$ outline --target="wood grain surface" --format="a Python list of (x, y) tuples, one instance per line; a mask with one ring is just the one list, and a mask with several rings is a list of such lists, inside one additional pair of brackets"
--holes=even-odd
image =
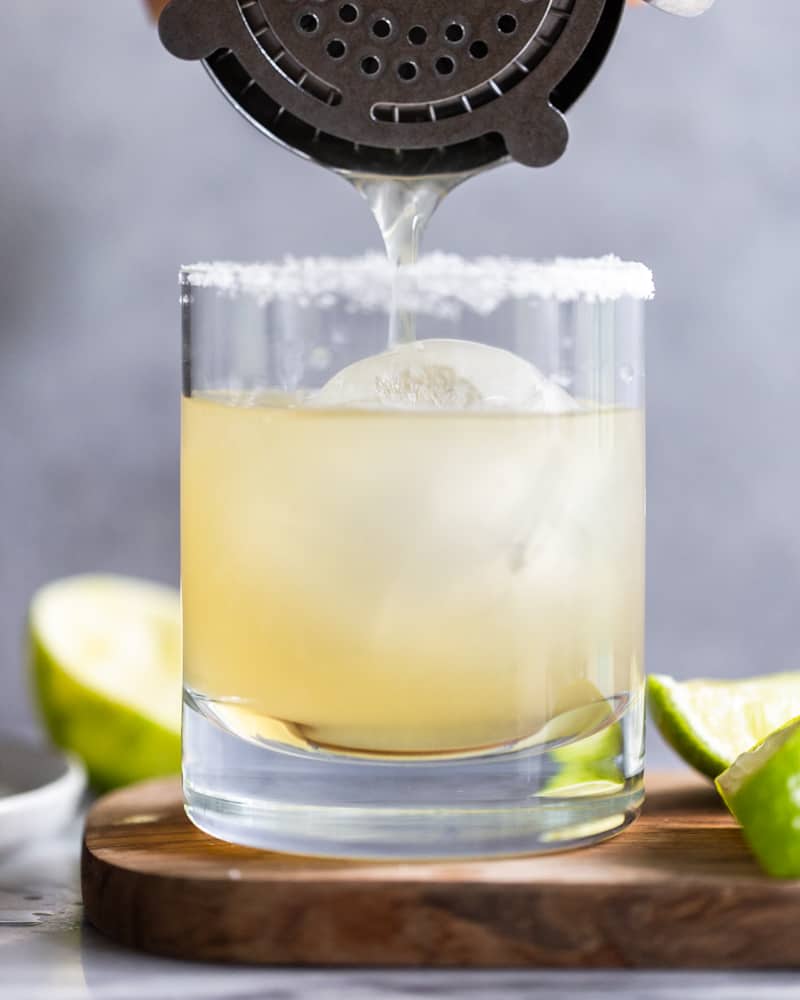
[(709, 786), (686, 773), (648, 777), (648, 801), (641, 819), (617, 838), (588, 849), (536, 857), (480, 861), (394, 863), (322, 860), (276, 854), (232, 846), (204, 835), (185, 819), (178, 780), (155, 781), (115, 792), (98, 801), (88, 816), (83, 847), (82, 880), (86, 917), (96, 928), (120, 943), (151, 952), (192, 959), (272, 964), (503, 967), (800, 967), (800, 883), (771, 881), (751, 861), (738, 829)]

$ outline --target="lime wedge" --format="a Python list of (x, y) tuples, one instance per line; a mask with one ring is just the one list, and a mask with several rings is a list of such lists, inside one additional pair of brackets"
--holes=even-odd
[(118, 576), (93, 576), (70, 577), (45, 586), (34, 595), (29, 612), (30, 658), (35, 697), (51, 739), (58, 745), (79, 755), (85, 762), (94, 786), (103, 790), (149, 777), (177, 772), (180, 766), (181, 670), (179, 596), (175, 590), (152, 583)]
[(571, 711), (559, 717), (560, 731), (550, 726), (549, 734), (561, 736), (568, 732), (587, 732), (591, 734), (556, 747), (550, 753), (550, 759), (558, 768), (556, 774), (549, 779), (539, 794), (554, 797), (577, 797), (609, 794), (618, 791), (624, 784), (624, 777), (620, 769), (618, 759), (623, 749), (622, 730), (610, 706), (593, 686), (587, 684), (586, 694), (592, 693), (594, 697), (584, 708)]
[(710, 778), (714, 778), (731, 765), (737, 757), (794, 717), (800, 715), (800, 673), (783, 673), (735, 681), (722, 681), (702, 679), (680, 682), (666, 675), (651, 675), (648, 681), (648, 698), (651, 715), (664, 738), (686, 762)]
[(716, 786), (726, 804), (742, 826), (744, 837), (764, 870), (773, 877), (800, 878), (800, 719), (795, 719), (769, 736), (751, 750), (742, 754), (716, 779)]

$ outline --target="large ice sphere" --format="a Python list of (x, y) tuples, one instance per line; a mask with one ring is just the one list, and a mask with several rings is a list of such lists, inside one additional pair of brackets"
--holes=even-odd
[(566, 391), (543, 375), (534, 365), (508, 351), (479, 343), (454, 339), (429, 339), (401, 345), (380, 354), (363, 359), (341, 370), (310, 400), (310, 405), (325, 407), (349, 406), (371, 408), (470, 410), (502, 410), (553, 413), (569, 412), (578, 408), (578, 404)]

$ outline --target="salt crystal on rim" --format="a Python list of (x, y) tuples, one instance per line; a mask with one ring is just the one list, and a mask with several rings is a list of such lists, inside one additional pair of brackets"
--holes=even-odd
[(465, 308), (486, 315), (508, 300), (545, 299), (562, 303), (575, 301), (610, 302), (625, 298), (648, 300), (655, 294), (651, 271), (641, 263), (623, 261), (613, 255), (592, 259), (558, 258), (548, 262), (504, 257), (485, 257), (469, 260), (453, 254), (435, 253), (421, 257), (416, 264), (396, 271), (382, 254), (373, 253), (353, 258), (287, 258), (281, 262), (242, 264), (230, 262), (201, 263), (181, 269), (181, 282), (193, 288), (212, 289), (230, 296), (247, 295), (263, 307), (274, 301), (290, 301), (325, 308), (340, 302), (349, 310), (387, 310), (391, 307), (393, 290), (395, 307), (437, 315), (456, 315)]

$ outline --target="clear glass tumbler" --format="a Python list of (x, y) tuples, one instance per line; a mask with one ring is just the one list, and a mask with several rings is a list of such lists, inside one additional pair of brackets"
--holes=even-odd
[(636, 817), (643, 798), (644, 457), (642, 303), (653, 291), (648, 269), (616, 260), (535, 262), (431, 256), (396, 274), (382, 258), (296, 260), (256, 266), (204, 265), (183, 269), (182, 579), (184, 628), (184, 790), (188, 816), (204, 830), (225, 840), (288, 852), (361, 857), (440, 857), (526, 853), (589, 844), (618, 832)]

